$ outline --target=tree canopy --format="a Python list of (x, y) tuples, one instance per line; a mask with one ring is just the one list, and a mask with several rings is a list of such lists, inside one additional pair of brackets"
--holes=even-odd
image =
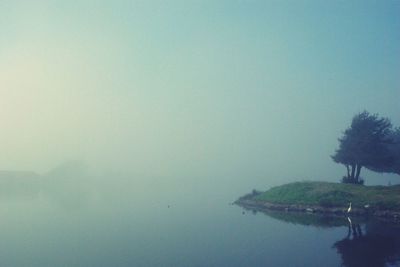
[(371, 114), (367, 111), (363, 111), (353, 117), (350, 127), (345, 130), (342, 137), (338, 139), (339, 141), (339, 147), (331, 157), (336, 162), (345, 165), (347, 172), (347, 176), (343, 178), (345, 182), (354, 183), (363, 183), (362, 179), (360, 178), (360, 174), (362, 167), (378, 172), (391, 172), (400, 174), (400, 129), (393, 130), (391, 122), (388, 118), (381, 117), (377, 114)]
[(387, 155), (386, 158), (386, 162), (380, 162), (380, 164), (376, 164), (375, 166), (370, 166), (369, 169), (378, 172), (395, 173), (400, 175), (400, 128), (397, 128), (389, 134), (389, 138), (390, 142), (386, 146), (386, 151)]

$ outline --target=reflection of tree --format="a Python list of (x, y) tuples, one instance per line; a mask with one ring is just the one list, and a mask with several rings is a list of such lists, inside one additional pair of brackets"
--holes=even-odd
[(389, 225), (375, 224), (367, 224), (365, 228), (366, 230), (363, 235), (360, 224), (350, 222), (347, 236), (333, 245), (341, 256), (343, 265), (349, 267), (366, 267), (371, 266), (378, 267), (383, 267), (389, 263), (394, 264), (400, 262), (400, 229)]
[(326, 216), (318, 214), (313, 214), (276, 211), (262, 211), (268, 216), (289, 223), (325, 228), (349, 226), (346, 237), (334, 243), (333, 247), (336, 248), (342, 259), (343, 266), (350, 267), (383, 267), (388, 265), (393, 266), (400, 266), (400, 226), (394, 224), (371, 220), (366, 223), (365, 218), (356, 217), (350, 220), (349, 217), (347, 220), (341, 216)]

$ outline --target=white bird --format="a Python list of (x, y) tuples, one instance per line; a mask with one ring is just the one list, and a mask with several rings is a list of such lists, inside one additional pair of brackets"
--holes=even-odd
[(351, 206), (352, 204), (350, 201), (349, 209), (348, 207), (347, 213), (350, 213), (352, 208)]

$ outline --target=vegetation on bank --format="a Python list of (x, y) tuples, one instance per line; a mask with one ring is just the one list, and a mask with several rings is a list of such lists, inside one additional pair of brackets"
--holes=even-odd
[(276, 204), (305, 205), (327, 207), (340, 207), (347, 208), (351, 202), (353, 208), (365, 208), (366, 204), (369, 209), (390, 210), (400, 211), (400, 185), (388, 186), (362, 186), (351, 184), (346, 184), (323, 182), (296, 182), (274, 187), (262, 193), (254, 191), (252, 194), (247, 195), (247, 199), (264, 202), (268, 202)]
[(392, 124), (388, 118), (382, 118), (377, 114), (372, 114), (365, 111), (354, 116), (350, 126), (343, 132), (343, 136), (339, 140), (339, 147), (331, 157), (337, 163), (343, 164), (346, 167), (347, 173), (342, 179), (343, 183), (363, 184), (364, 180), (360, 177), (361, 169), (364, 167), (372, 171), (382, 173), (395, 173), (400, 175), (400, 128), (393, 128)]
[(297, 182), (271, 188), (265, 192), (254, 191), (240, 198), (235, 203), (245, 207), (257, 210), (270, 210), (302, 211), (330, 214), (346, 214), (351, 202), (353, 215), (372, 215), (380, 217), (392, 217), (400, 222), (400, 185), (392, 186), (363, 186), (364, 180), (361, 176), (361, 169), (365, 168), (375, 172), (400, 174), (400, 127), (394, 127), (389, 119), (375, 114), (371, 114), (366, 110), (353, 117), (350, 125), (339, 139), (339, 147), (331, 157), (335, 162), (346, 166), (346, 174), (342, 179), (342, 183), (316, 182)]

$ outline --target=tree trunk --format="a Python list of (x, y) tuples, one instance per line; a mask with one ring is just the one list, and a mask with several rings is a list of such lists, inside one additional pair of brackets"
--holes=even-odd
[(362, 167), (363, 166), (359, 164), (358, 163), (357, 168), (355, 179), (357, 182), (359, 180), (360, 172)]
[(346, 164), (347, 174), (347, 178), (350, 178), (350, 169), (348, 164)]
[(354, 164), (352, 165), (351, 166), (352, 170), (351, 171), (351, 179), (354, 179), (355, 177), (356, 165)]

